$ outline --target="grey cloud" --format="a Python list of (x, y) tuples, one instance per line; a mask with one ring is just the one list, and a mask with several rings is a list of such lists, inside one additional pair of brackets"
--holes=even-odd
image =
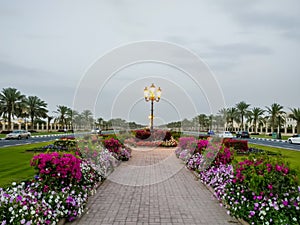
[(19, 77), (20, 75), (25, 76), (31, 77), (29, 78), (40, 77), (46, 74), (48, 77), (49, 73), (48, 72), (38, 69), (34, 68), (26, 67), (20, 65), (9, 63), (2, 61), (0, 61), (0, 73), (1, 77), (10, 75), (9, 76), (10, 80), (11, 79), (14, 77)]

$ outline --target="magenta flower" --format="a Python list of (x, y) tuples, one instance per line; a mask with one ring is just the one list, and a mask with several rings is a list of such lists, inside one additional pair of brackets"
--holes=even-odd
[(282, 202), (284, 206), (288, 206), (288, 201), (287, 200), (283, 200)]
[(279, 172), (282, 170), (282, 167), (277, 164), (276, 163), (275, 170)]

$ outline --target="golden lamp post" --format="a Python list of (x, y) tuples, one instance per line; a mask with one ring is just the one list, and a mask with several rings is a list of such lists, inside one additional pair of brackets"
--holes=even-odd
[(157, 90), (155, 86), (152, 82), (152, 85), (148, 88), (149, 87), (145, 87), (144, 92), (144, 97), (146, 102), (151, 101), (151, 108), (150, 123), (150, 127), (151, 133), (153, 130), (153, 109), (154, 101), (159, 102), (159, 101), (161, 97), (161, 93), (162, 91), (160, 87), (157, 88)]

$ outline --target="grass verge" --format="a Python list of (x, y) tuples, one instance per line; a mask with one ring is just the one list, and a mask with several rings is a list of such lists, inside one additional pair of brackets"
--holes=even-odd
[(34, 154), (34, 152), (27, 152), (26, 150), (32, 149), (37, 147), (41, 147), (54, 142), (41, 142), (43, 143), (38, 143), (25, 145), (8, 147), (0, 148), (0, 187), (10, 186), (12, 182), (20, 182), (27, 179), (31, 179), (35, 175), (35, 171), (30, 165), (30, 161)]

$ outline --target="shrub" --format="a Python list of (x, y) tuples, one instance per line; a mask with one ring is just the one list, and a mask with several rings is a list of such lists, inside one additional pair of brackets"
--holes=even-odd
[(234, 177), (231, 183), (226, 184), (226, 189), (222, 197), (223, 200), (228, 206), (230, 213), (238, 218), (242, 218), (252, 224), (299, 224), (300, 218), (299, 210), (300, 202), (300, 188), (298, 185), (298, 180), (296, 175), (296, 171), (290, 169), (288, 165), (279, 157), (270, 157), (266, 155), (253, 155), (241, 162), (234, 164)]
[(144, 129), (142, 130), (136, 130), (135, 133), (135, 137), (142, 140), (148, 139), (151, 135), (151, 133), (149, 129)]
[(181, 136), (181, 132), (171, 130), (170, 133), (171, 131), (171, 136), (176, 140), (178, 141)]
[(247, 153), (248, 151), (248, 142), (245, 140), (239, 140), (224, 138), (223, 141), (224, 146), (228, 148), (232, 148), (238, 153)]
[(188, 149), (192, 154), (195, 150), (197, 145), (197, 140), (193, 137), (181, 137), (180, 139), (179, 137), (179, 141), (178, 145), (180, 149)]
[(116, 154), (119, 155), (121, 151), (122, 145), (117, 139), (111, 138), (109, 139), (104, 140), (104, 144), (105, 148), (106, 148), (111, 152)]
[(68, 183), (74, 183), (80, 180), (82, 175), (80, 167), (81, 159), (71, 154), (66, 153), (62, 154), (56, 152), (51, 153), (42, 153), (34, 156), (31, 161), (31, 166), (38, 170), (39, 176), (45, 183), (49, 184), (53, 184), (56, 186), (60, 187), (61, 181)]
[(77, 150), (77, 144), (76, 140), (72, 139), (58, 139), (60, 140), (56, 140), (53, 144), (54, 146), (59, 147), (62, 149), (69, 150), (67, 151)]

